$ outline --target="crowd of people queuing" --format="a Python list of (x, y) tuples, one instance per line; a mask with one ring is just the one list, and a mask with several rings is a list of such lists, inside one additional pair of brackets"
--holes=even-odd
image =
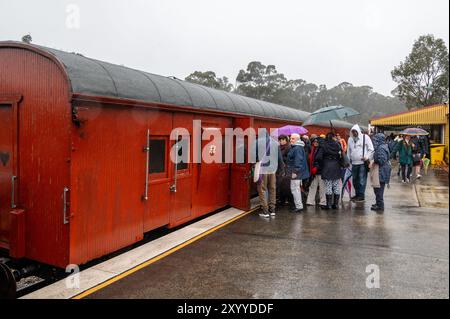
[(351, 182), (355, 193), (349, 200), (355, 202), (364, 202), (368, 178), (375, 194), (375, 203), (371, 206), (372, 210), (380, 212), (384, 211), (384, 193), (386, 186), (390, 184), (391, 172), (391, 159), (399, 159), (399, 169), (398, 173), (403, 183), (410, 183), (413, 175), (415, 179), (421, 179), (420, 170), (422, 166), (427, 170), (429, 151), (427, 137), (396, 136), (392, 135), (386, 137), (384, 133), (366, 134), (357, 124), (351, 128), (348, 141), (341, 137), (339, 133), (331, 132), (325, 135), (307, 135), (291, 134), (290, 136), (282, 135), (278, 136), (278, 167), (275, 173), (262, 174), (257, 186), (262, 209), (261, 216), (267, 218), (275, 215), (276, 207), (290, 206), (293, 212), (300, 213), (305, 210), (307, 206), (318, 206), (324, 210), (334, 210), (339, 209), (340, 200), (343, 193), (346, 171), (351, 172)]
[(424, 167), (426, 173), (429, 163), (430, 152), (428, 138), (424, 136), (411, 136), (407, 135), (403, 136), (402, 135), (394, 136), (392, 133), (388, 138), (388, 143), (389, 149), (395, 159), (398, 158), (399, 164), (399, 169), (397, 175), (401, 177), (403, 183), (410, 183), (412, 175), (414, 174), (416, 179), (420, 179), (422, 177), (420, 173), (421, 167)]

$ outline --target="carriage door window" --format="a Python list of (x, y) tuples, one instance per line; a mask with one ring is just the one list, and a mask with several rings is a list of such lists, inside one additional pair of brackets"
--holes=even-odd
[(189, 137), (187, 136), (183, 136), (179, 135), (177, 145), (176, 144), (177, 157), (176, 157), (178, 161), (176, 166), (176, 170), (177, 172), (185, 170), (188, 170), (189, 154)]
[(150, 142), (149, 170), (149, 174), (151, 174), (155, 177), (167, 177), (167, 172), (166, 151), (167, 139), (162, 137), (151, 137)]

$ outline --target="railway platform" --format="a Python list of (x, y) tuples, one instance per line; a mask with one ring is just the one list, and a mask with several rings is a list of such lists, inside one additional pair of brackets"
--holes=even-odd
[[(369, 184), (366, 191), (367, 197), (365, 203), (352, 203), (345, 197), (341, 208), (337, 211), (325, 211), (310, 206), (303, 214), (295, 214), (286, 209), (279, 209), (275, 218), (266, 219), (259, 216), (256, 209), (249, 212), (234, 212), (234, 217), (226, 222), (199, 234), (175, 249), (158, 253), (158, 258), (121, 273), (107, 276), (92, 286), (67, 295), (67, 289), (57, 283), (28, 295), (23, 298), (85, 298), (89, 299), (118, 298), (132, 299), (145, 298), (219, 298), (290, 298), (449, 298), (449, 225), (448, 202), (448, 173), (442, 170), (435, 170), (411, 184), (403, 184), (398, 181), (395, 167), (390, 187), (385, 194), (386, 208), (383, 214), (370, 211), (370, 206), (373, 202), (373, 192)], [(123, 260), (117, 259), (114, 264), (131, 264), (134, 256)], [(195, 224), (180, 229), (194, 234)], [(101, 271), (93, 271), (85, 276), (105, 276)], [(369, 277), (376, 274), (374, 281)]]

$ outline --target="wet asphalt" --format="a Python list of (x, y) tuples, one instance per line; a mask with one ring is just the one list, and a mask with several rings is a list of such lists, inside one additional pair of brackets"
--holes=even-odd
[[(324, 211), (311, 206), (302, 214), (291, 213), (287, 208), (279, 209), (275, 218), (267, 219), (260, 217), (256, 211), (222, 228), (154, 263), (94, 293), (86, 298), (221, 298), (449, 298), (449, 226), (448, 203), (448, 173), (441, 171), (432, 171), (414, 184), (400, 184), (393, 169), (391, 188), (386, 190), (386, 209), (383, 214), (370, 211), (370, 206), (373, 202), (373, 191), (369, 184), (366, 191), (367, 197), (364, 203), (350, 203), (346, 195), (342, 207), (335, 211)], [(371, 286), (379, 282), (379, 288), (368, 288), (367, 283)]]

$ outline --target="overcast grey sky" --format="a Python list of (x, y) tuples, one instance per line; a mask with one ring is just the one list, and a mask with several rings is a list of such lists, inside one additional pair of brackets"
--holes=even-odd
[[(0, 0), (0, 40), (20, 40), (24, 34), (31, 33), (34, 43), (70, 51), (78, 52), (90, 57), (162, 75), (175, 76), (182, 79), (195, 70), (213, 70), (220, 76), (228, 76), (233, 84), (238, 71), (245, 68), (250, 61), (260, 61), (265, 64), (273, 64), (290, 79), (302, 78), (307, 81), (332, 87), (344, 81), (359, 85), (370, 85), (378, 92), (388, 96), (396, 84), (391, 80), (390, 71), (410, 53), (413, 42), (421, 35), (431, 33), (449, 43), (449, 0), (317, 0), (311, 1), (271, 0), (146, 0), (121, 1), (103, 0), (42, 0), (38, 1), (20, 0)], [(76, 4), (80, 11), (78, 28), (75, 12), (69, 4)]]

